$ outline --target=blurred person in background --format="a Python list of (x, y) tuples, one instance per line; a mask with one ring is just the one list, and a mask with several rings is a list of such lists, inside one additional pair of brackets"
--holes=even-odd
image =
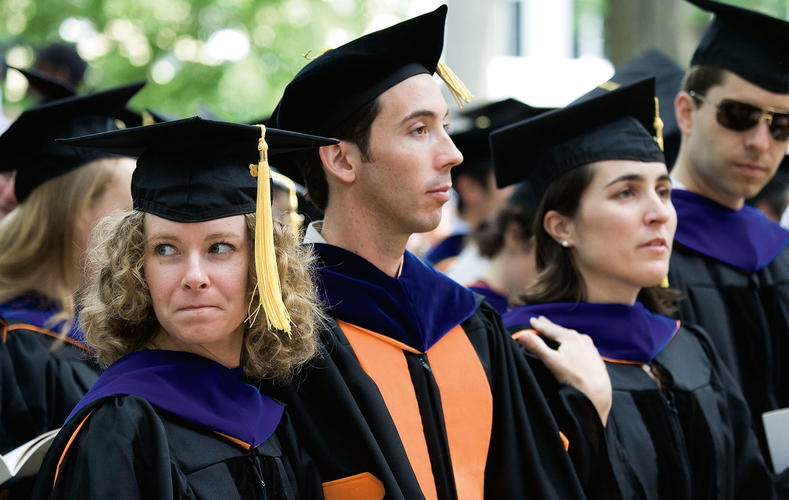
[[(488, 261), (479, 258), (479, 253), (470, 235), (492, 216), (512, 193), (512, 188), (500, 189), (496, 186), (488, 142), (489, 131), (540, 113), (545, 109), (535, 108), (510, 98), (461, 112), (461, 116), (471, 123), (466, 131), (452, 134), (451, 138), (463, 156), (463, 162), (451, 169), (452, 186), (457, 196), (457, 213), (451, 224), (449, 236), (436, 243), (425, 255), (426, 262), (462, 284), (472, 281), (484, 271)], [(466, 255), (460, 256), (467, 249)]]
[(490, 263), (479, 279), (465, 286), (482, 295), (501, 315), (509, 309), (509, 298), (523, 292), (532, 282), (536, 276), (534, 249), (532, 238), (532, 226), (535, 210), (531, 199), (523, 199), (517, 190), (507, 203), (499, 209), (491, 221), (485, 224), (472, 235), (482, 257), (489, 259)]
[(85, 60), (84, 61), (73, 45), (63, 42), (53, 42), (37, 50), (35, 61), (33, 65), (33, 69), (65, 84), (74, 89), (79, 88), (83, 83), (88, 66)]
[[(93, 94), (54, 101), (25, 110), (0, 137), (0, 156), (3, 160), (2, 169), (16, 169), (15, 196), (20, 204), (0, 222), (0, 322), (3, 334), (2, 352), (10, 357), (11, 365), (3, 380), (10, 392), (5, 393), (0, 414), (0, 453), (5, 453), (44, 432), (61, 426), (71, 410), (97, 378), (99, 369), (88, 359), (89, 351), (76, 324), (75, 295), (85, 280), (84, 256), (90, 244), (91, 231), (100, 219), (117, 210), (128, 209), (131, 205), (130, 182), (135, 163), (129, 158), (80, 150), (56, 142), (55, 138), (116, 129), (114, 112), (123, 109), (125, 104), (143, 85), (134, 84)], [(24, 480), (19, 487), (30, 487)]]

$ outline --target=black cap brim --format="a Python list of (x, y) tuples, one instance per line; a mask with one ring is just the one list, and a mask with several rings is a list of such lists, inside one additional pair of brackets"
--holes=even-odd
[[(649, 78), (628, 86), (621, 87), (613, 91), (583, 97), (567, 107), (555, 110), (492, 132), (490, 136), (490, 142), (498, 187), (504, 187), (528, 179), (533, 193), (540, 196), (551, 182), (572, 168), (603, 159), (630, 159), (642, 161), (664, 161), (660, 150), (649, 135), (654, 132), (654, 78)], [(609, 137), (605, 145), (592, 143), (587, 145), (588, 149), (578, 148), (563, 148), (562, 144), (575, 138), (587, 136), (626, 117), (634, 120), (631, 125), (619, 130), (623, 137)], [(607, 147), (607, 151), (600, 150)]]

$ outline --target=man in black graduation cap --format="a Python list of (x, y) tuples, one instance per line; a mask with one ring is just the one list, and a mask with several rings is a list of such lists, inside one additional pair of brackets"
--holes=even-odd
[[(500, 189), (496, 186), (488, 141), (490, 131), (538, 114), (545, 109), (530, 106), (514, 99), (510, 98), (491, 103), (462, 113), (463, 116), (471, 120), (471, 127), (458, 133), (452, 134), (452, 140), (463, 155), (463, 162), (451, 170), (453, 188), (457, 194), (457, 218), (453, 223), (452, 233), (432, 247), (424, 257), (427, 262), (463, 284), (473, 281), (484, 270), (464, 269), (453, 265), (469, 243), (469, 234), (477, 229), (494, 214), (511, 193), (512, 189)], [(460, 266), (483, 264), (478, 256), (476, 260), (467, 253), (464, 257), (464, 262), (458, 262)]]
[[(323, 222), (310, 224), (306, 234), (318, 257), (319, 292), (332, 319), (322, 338), (325, 349), (322, 358), (290, 385), (278, 390), (292, 415), (301, 438), (335, 498), (347, 498), (353, 490), (371, 492), (369, 498), (579, 498), (584, 495), (559, 437), (559, 431), (518, 347), (504, 331), (498, 315), (482, 300), (404, 250), (410, 234), (432, 230), (440, 221), (442, 205), (449, 199), (450, 169), (463, 160), (445, 130), (447, 106), (432, 75), (436, 71), (460, 99), (466, 94), (458, 80), (440, 61), (447, 7), (442, 8), (355, 40), (310, 62), (289, 84), (270, 121), (272, 126), (341, 139), (300, 164), (277, 163), (291, 177), (304, 179), (310, 198), (326, 212)], [(576, 403), (595, 414), (594, 405), (577, 390)]]
[(688, 0), (715, 15), (697, 47), (675, 103), (677, 121), (683, 137), (672, 175), (676, 187), (671, 196), (679, 217), (668, 283), (684, 292), (686, 299), (680, 303), (680, 320), (705, 326), (727, 367), (741, 383), (765, 451), (761, 417), (764, 411), (789, 406), (789, 252), (785, 249), (789, 234), (743, 201), (754, 195), (773, 177), (789, 145), (789, 53), (786, 48), (789, 37), (789, 22), (710, 0)]

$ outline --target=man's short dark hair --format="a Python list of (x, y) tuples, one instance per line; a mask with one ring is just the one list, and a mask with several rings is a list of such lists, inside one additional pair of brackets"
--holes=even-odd
[[(358, 110), (339, 126), (334, 133), (324, 134), (331, 137), (352, 142), (359, 147), (363, 161), (371, 161), (372, 157), (370, 149), (370, 137), (371, 125), (380, 112), (378, 97)], [(301, 168), (304, 176), (304, 182), (309, 198), (320, 210), (325, 211), (328, 201), (328, 185), (320, 156), (317, 151), (309, 156), (303, 163)]]
[(692, 90), (701, 95), (705, 95), (711, 87), (722, 84), (728, 71), (718, 67), (702, 65), (697, 65), (690, 68), (685, 75), (682, 82), (681, 90), (688, 92)]

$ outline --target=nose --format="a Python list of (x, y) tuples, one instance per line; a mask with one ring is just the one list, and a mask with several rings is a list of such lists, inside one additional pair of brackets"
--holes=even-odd
[(440, 161), (439, 163), (441, 168), (450, 168), (459, 165), (463, 160), (463, 155), (456, 146), (447, 132), (443, 131), (442, 133), (440, 157)]
[(764, 151), (768, 150), (773, 139), (770, 133), (769, 126), (770, 128), (770, 122), (769, 118), (765, 117), (766, 118), (760, 119), (756, 126), (746, 132), (745, 141), (746, 147)]
[(182, 280), (182, 285), (184, 288), (193, 290), (206, 289), (210, 286), (210, 281), (201, 257), (199, 254), (194, 253), (189, 255), (186, 262), (186, 268)]
[(657, 193), (653, 193), (650, 197), (649, 206), (645, 213), (645, 222), (648, 224), (664, 224), (669, 221), (672, 216), (676, 213), (670, 199), (661, 198)]

